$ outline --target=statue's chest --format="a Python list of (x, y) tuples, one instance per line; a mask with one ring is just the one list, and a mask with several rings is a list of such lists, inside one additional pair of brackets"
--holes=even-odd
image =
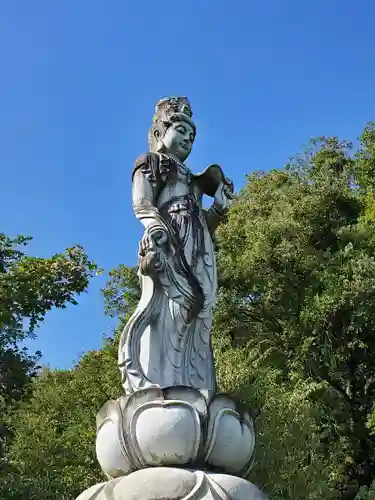
[(158, 205), (160, 206), (172, 199), (186, 196), (187, 195), (194, 194), (194, 177), (190, 170), (185, 165), (172, 161), (168, 164), (168, 172), (166, 172), (166, 180), (163, 188), (158, 198)]

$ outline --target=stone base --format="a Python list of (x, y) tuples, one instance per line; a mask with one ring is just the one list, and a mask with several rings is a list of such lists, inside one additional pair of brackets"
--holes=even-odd
[(189, 387), (180, 386), (167, 388), (147, 388), (115, 401), (108, 401), (97, 415), (97, 430), (96, 451), (99, 464), (109, 480), (125, 476), (135, 471), (152, 467), (180, 467), (193, 469), (218, 470), (234, 476), (247, 477), (253, 461), (255, 434), (253, 423), (249, 414), (242, 406), (227, 395), (217, 394), (209, 401), (198, 391)]
[(76, 500), (267, 500), (267, 496), (255, 486), (244, 479), (224, 474), (163, 467), (156, 467), (137, 471), (125, 477), (118, 478), (93, 486), (80, 495)]

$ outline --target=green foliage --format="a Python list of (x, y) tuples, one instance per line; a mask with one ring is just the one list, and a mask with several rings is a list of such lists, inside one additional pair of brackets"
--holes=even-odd
[(319, 389), (313, 384), (301, 383), (294, 385), (283, 380), (283, 376), (279, 369), (261, 367), (255, 352), (247, 347), (238, 348), (231, 346), (230, 338), (215, 334), (214, 344), (217, 373), (220, 389), (239, 398), (254, 415), (257, 439), (255, 463), (249, 480), (260, 486), (275, 500), (282, 499), (332, 499), (328, 485), (329, 475), (329, 464), (319, 452), (319, 429), (317, 425), (316, 407), (309, 399), (310, 394)]
[(6, 416), (10, 408), (27, 395), (30, 380), (37, 374), (40, 352), (33, 355), (28, 354), (27, 349), (19, 347), (19, 342), (34, 334), (35, 329), (43, 320), (46, 313), (54, 307), (63, 308), (69, 303), (76, 304), (75, 296), (83, 292), (87, 287), (89, 280), (97, 271), (96, 265), (88, 259), (82, 248), (78, 246), (67, 249), (64, 254), (58, 254), (49, 259), (26, 256), (19, 248), (28, 244), (31, 238), (22, 236), (11, 238), (0, 232), (0, 470), (7, 470), (9, 463), (6, 451), (12, 436), (11, 428), (8, 424)]
[(355, 165), (354, 165), (356, 181), (362, 192), (366, 193), (375, 189), (375, 165), (374, 161), (375, 155), (375, 122), (369, 122), (362, 133), (359, 149), (355, 155)]
[(358, 154), (350, 156), (350, 145), (335, 138), (319, 138), (305, 154), (295, 159), (283, 171), (259, 172), (251, 175), (229, 216), (229, 223), (219, 231), (219, 256), (222, 284), (217, 311), (216, 328), (235, 338), (242, 339), (264, 369), (278, 369), (282, 375), (281, 379), (296, 389), (302, 385), (315, 388), (307, 397), (314, 405), (319, 428), (318, 441), (322, 456), (327, 460), (331, 486), (339, 498), (354, 498), (361, 486), (369, 487), (375, 476), (375, 442), (367, 426), (375, 394), (375, 341), (373, 335), (375, 324), (375, 252), (374, 227), (366, 210), (370, 183), (369, 164), (375, 161), (374, 134), (366, 128)]
[(105, 303), (105, 311), (108, 316), (119, 318), (122, 326), (129, 319), (137, 304), (140, 298), (140, 284), (137, 272), (137, 267), (128, 267), (124, 265), (120, 265), (109, 273), (109, 279), (105, 287), (102, 291)]
[(43, 319), (46, 313), (54, 307), (63, 308), (69, 303), (76, 304), (75, 296), (87, 288), (89, 280), (97, 271), (97, 266), (89, 260), (80, 246), (67, 249), (64, 254), (58, 254), (48, 259), (26, 256), (18, 247), (26, 245), (31, 238), (22, 236), (12, 239), (0, 232), (0, 396), (7, 403), (20, 398), (29, 376), (32, 375), (39, 353), (35, 356), (28, 356), (26, 349), (18, 348), (18, 343), (26, 337), (34, 335), (34, 330)]
[(50, 500), (55, 499), (70, 500), (90, 486), (104, 479), (95, 458), (95, 416), (102, 405), (109, 399), (120, 397), (121, 385), (116, 361), (117, 347), (115, 340), (107, 339), (101, 351), (89, 351), (71, 371), (57, 371), (45, 370), (33, 383), (33, 392), (29, 400), (22, 403), (10, 416), (11, 425), (15, 435), (9, 450), (10, 464), (5, 474), (0, 479), (0, 498), (19, 500)]
[[(94, 276), (98, 270), (96, 265), (90, 261), (80, 246), (69, 248), (62, 254), (57, 254), (48, 259), (27, 256), (17, 248), (21, 245), (25, 245), (30, 239), (22, 236), (12, 239), (0, 232), (0, 341), (2, 345), (16, 342), (23, 339), (34, 332), (36, 326), (43, 320), (46, 313), (54, 307), (65, 308), (67, 303), (77, 304), (75, 297), (86, 289), (90, 278)], [(25, 322), (28, 322), (28, 329), (24, 328)]]

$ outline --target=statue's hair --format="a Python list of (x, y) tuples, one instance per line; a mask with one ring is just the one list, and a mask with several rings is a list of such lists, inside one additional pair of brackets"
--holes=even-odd
[(173, 122), (184, 121), (191, 125), (194, 130), (194, 135), (196, 131), (196, 127), (192, 119), (192, 112), (189, 101), (186, 97), (168, 97), (158, 101), (155, 108), (155, 113), (153, 118), (153, 122), (148, 134), (148, 139), (150, 151), (155, 152), (157, 151), (159, 140), (163, 138), (167, 130)]

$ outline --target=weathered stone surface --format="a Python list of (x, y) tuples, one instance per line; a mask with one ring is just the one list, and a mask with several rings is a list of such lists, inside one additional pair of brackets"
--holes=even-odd
[[(158, 102), (149, 136), (150, 152), (142, 155), (136, 160), (133, 176), (132, 191), (134, 213), (144, 226), (145, 231), (140, 243), (138, 256), (142, 295), (139, 305), (127, 324), (120, 339), (119, 352), (119, 363), (125, 390), (129, 394), (148, 387), (188, 386), (203, 391), (209, 400), (216, 393), (216, 382), (211, 343), (212, 314), (216, 296), (217, 282), (215, 255), (212, 235), (219, 223), (223, 221), (228, 210), (233, 188), (232, 182), (226, 178), (218, 165), (211, 166), (202, 175), (194, 175), (184, 162), (190, 153), (195, 139), (196, 130), (189, 101), (185, 98), (167, 98)], [(214, 197), (214, 203), (209, 210), (203, 209), (202, 200), (205, 194)]]
[(116, 401), (109, 401), (99, 413), (97, 420), (98, 426), (96, 448), (98, 461), (108, 478), (123, 476), (135, 470), (155, 466), (183, 466), (215, 468), (236, 475), (246, 475), (251, 466), (255, 443), (255, 435), (252, 421), (248, 413), (242, 410), (236, 402), (224, 395), (216, 395), (209, 404), (200, 392), (188, 387), (173, 387), (164, 389), (152, 388), (142, 390)]
[(251, 483), (243, 479), (233, 476), (222, 474), (209, 473), (208, 476), (212, 482), (217, 483), (228, 496), (228, 499), (233, 500), (266, 500), (269, 498), (264, 493)]
[(118, 478), (91, 488), (79, 496), (76, 500), (268, 500), (265, 495), (251, 483), (239, 478), (222, 474), (213, 474), (200, 471), (193, 471), (171, 468), (151, 468), (135, 472), (125, 478)]
[(97, 498), (99, 499), (101, 498), (105, 498), (101, 493), (107, 485), (107, 483), (101, 483), (96, 485), (92, 486), (86, 490), (77, 497), (77, 500), (93, 500)]

